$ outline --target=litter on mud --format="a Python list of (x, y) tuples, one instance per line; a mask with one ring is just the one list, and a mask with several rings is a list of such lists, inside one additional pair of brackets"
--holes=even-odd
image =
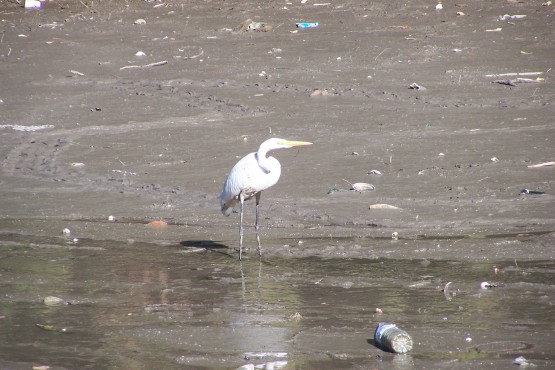
[(522, 195), (541, 195), (546, 193), (544, 192), (531, 190), (526, 188), (524, 189), (522, 189), (520, 193)]
[(418, 90), (422, 90), (422, 91), (426, 90), (426, 88), (422, 86), (417, 84), (418, 83), (411, 83), (413, 84), (409, 85), (409, 89)]
[(377, 347), (393, 353), (406, 353), (412, 350), (413, 346), (413, 341), (410, 335), (405, 331), (397, 327), (396, 324), (390, 323), (379, 323), (375, 330), (374, 337), (375, 344)]
[(42, 4), (41, 1), (37, 0), (25, 0), (24, 7), (27, 9), (37, 9), (41, 8)]
[(315, 28), (319, 26), (319, 23), (317, 22), (305, 22), (301, 23), (296, 23), (296, 27), (299, 28)]
[(249, 18), (242, 22), (236, 27), (236, 31), (239, 32), (249, 32), (251, 31), (266, 32), (270, 31), (272, 28), (272, 26), (266, 23), (262, 22), (256, 22)]
[(512, 15), (506, 14), (498, 17), (498, 21), (513, 20), (522, 19), (526, 17), (526, 15)]
[(358, 192), (371, 191), (375, 190), (375, 186), (371, 184), (367, 183), (358, 182), (356, 183), (351, 183), (348, 181), (344, 179), (342, 179), (351, 185), (351, 188), (347, 190), (350, 191), (356, 191)]
[(168, 224), (166, 221), (160, 220), (154, 220), (156, 221), (152, 221), (146, 224), (147, 227), (158, 229), (165, 228), (169, 225)]
[(58, 297), (52, 296), (48, 296), (43, 299), (43, 303), (47, 306), (57, 306), (68, 305), (69, 303)]
[(481, 289), (488, 289), (495, 288), (504, 287), (504, 284), (499, 283), (495, 282), (491, 282), (485, 281), (481, 283)]
[(400, 210), (401, 208), (392, 205), (386, 204), (373, 204), (369, 206), (369, 209), (383, 209), (396, 210)]

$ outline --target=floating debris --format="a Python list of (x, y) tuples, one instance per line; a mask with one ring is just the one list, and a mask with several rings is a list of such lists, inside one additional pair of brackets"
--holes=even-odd
[(254, 364), (247, 364), (235, 369), (236, 370), (245, 370), (266, 369), (274, 369), (278, 370), (283, 368), (287, 365), (288, 361), (270, 361), (272, 362), (268, 362), (261, 364), (255, 366)]
[(245, 352), (243, 355), (244, 360), (245, 359), (260, 358), (287, 358), (289, 353), (285, 352)]
[(62, 299), (58, 297), (52, 296), (48, 296), (43, 299), (43, 303), (48, 306), (59, 306), (66, 305), (69, 304)]
[(70, 333), (67, 328), (59, 328), (49, 324), (40, 324), (36, 323), (35, 326), (43, 330), (47, 331), (51, 331), (63, 333)]
[(302, 315), (298, 312), (295, 312), (295, 313), (289, 316), (289, 319), (293, 321), (300, 321), (302, 319)]
[(487, 289), (504, 287), (504, 284), (493, 282), (489, 282), (485, 281), (481, 283), (481, 289)]
[(383, 175), (379, 170), (371, 170), (366, 174), (373, 175), (381, 175), (379, 176)]

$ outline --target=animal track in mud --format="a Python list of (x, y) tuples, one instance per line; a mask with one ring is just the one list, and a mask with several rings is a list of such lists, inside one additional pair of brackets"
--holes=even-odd
[(197, 108), (227, 113), (245, 114), (262, 113), (266, 113), (261, 107), (250, 107), (247, 105), (234, 102), (230, 99), (221, 98), (213, 94), (204, 94), (199, 91), (203, 88), (209, 87), (221, 87), (226, 85), (198, 82), (194, 84), (188, 81), (173, 80), (167, 83), (160, 83), (145, 81), (120, 81), (111, 86), (112, 89), (123, 90), (131, 92), (139, 96), (161, 96), (168, 99), (177, 100), (185, 106), (192, 108)]
[(3, 169), (5, 173), (11, 176), (16, 174), (26, 176), (37, 176), (55, 177), (57, 173), (57, 168), (55, 165), (55, 157), (65, 148), (69, 146), (69, 142), (65, 139), (61, 138), (47, 138), (49, 137), (38, 140), (34, 140), (21, 144), (15, 149), (10, 152), (3, 163)]
[[(85, 187), (92, 184), (97, 188), (124, 193), (136, 193), (156, 195), (161, 194), (177, 194), (182, 191), (179, 187), (161, 186), (154, 184), (143, 184), (133, 181), (125, 174), (111, 173), (107, 175), (88, 173), (78, 166), (74, 167), (66, 163), (60, 164), (57, 157), (81, 137), (91, 135), (111, 135), (124, 134), (128, 132), (147, 131), (154, 128), (175, 127), (173, 118), (161, 121), (147, 122), (137, 122), (111, 126), (97, 126), (81, 127), (77, 129), (63, 129), (44, 133), (40, 139), (24, 141), (14, 146), (2, 163), (1, 169), (6, 175), (35, 178), (59, 182), (64, 182)], [(207, 113), (198, 116), (183, 118), (181, 124), (204, 122), (211, 122), (222, 120), (223, 115), (219, 113)], [(202, 197), (204, 193), (186, 191), (193, 196)]]

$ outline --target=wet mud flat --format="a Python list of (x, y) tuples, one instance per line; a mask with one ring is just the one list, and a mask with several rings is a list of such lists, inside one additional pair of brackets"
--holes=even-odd
[[(304, 368), (510, 368), (520, 355), (539, 368), (553, 368), (555, 360), (553, 330), (555, 231), (554, 165), (555, 151), (553, 62), (555, 55), (554, 8), (550, 3), (460, 2), (437, 9), (435, 2), (289, 2), (221, 1), (179, 2), (49, 1), (39, 10), (25, 10), (15, 1), (0, 2), (0, 230), (1, 318), (0, 367), (16, 369), (45, 364), (54, 368), (235, 368), (247, 364)], [(261, 195), (263, 262), (255, 258), (253, 228), (246, 230), (247, 260), (240, 264), (236, 258), (238, 216), (221, 217), (217, 199), (227, 172), (237, 160), (271, 136), (315, 142), (311, 147), (273, 154), (283, 163), (280, 184)], [(413, 335), (416, 347), (408, 356), (391, 355), (374, 347), (371, 340), (376, 323), (393, 321)], [(263, 33), (236, 28), (247, 19), (268, 25)], [(350, 191), (351, 183), (372, 183), (374, 191)], [(52, 295), (72, 304), (52, 307), (42, 301)], [(315, 29), (297, 29), (296, 22), (319, 22)], [(247, 205), (247, 223), (253, 224), (253, 205)], [(499, 288), (481, 289), (481, 282), (499, 283)], [(167, 227), (148, 227), (151, 221), (163, 221)]]
[[(59, 238), (34, 238), (3, 234), (1, 244), (2, 296), (0, 302), (2, 333), (0, 348), (2, 367), (8, 369), (28, 368), (32, 365), (48, 365), (51, 369), (100, 368), (146, 368), (234, 369), (247, 364), (271, 366), (288, 369), (447, 368), (511, 368), (515, 359), (522, 356), (537, 368), (552, 368), (555, 361), (553, 315), (555, 263), (551, 260), (523, 261), (473, 261), (394, 258), (357, 259), (286, 258), (271, 257), (261, 260), (251, 255), (241, 263), (224, 247), (201, 251), (180, 245), (166, 246), (143, 243), (126, 244), (82, 239), (79, 243)], [(373, 346), (373, 332), (378, 322), (394, 322), (409, 332), (414, 341), (414, 350), (404, 355), (387, 353)], [(58, 305), (45, 304), (44, 299), (51, 296), (62, 299)]]

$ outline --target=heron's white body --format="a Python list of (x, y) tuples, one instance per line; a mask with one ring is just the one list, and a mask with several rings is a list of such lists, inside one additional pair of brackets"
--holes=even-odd
[(312, 143), (300, 141), (292, 141), (276, 138), (272, 138), (267, 140), (261, 144), (257, 152), (250, 153), (237, 162), (230, 172), (224, 184), (220, 199), (222, 213), (227, 216), (231, 214), (235, 205), (241, 202), (240, 237), (240, 257), (241, 259), (243, 227), (242, 225), (243, 215), (243, 204), (245, 200), (256, 197), (256, 228), (259, 254), (260, 252), (260, 246), (258, 217), (259, 211), (258, 207), (260, 199), (260, 193), (277, 183), (281, 174), (281, 166), (278, 160), (273, 157), (267, 157), (267, 153), (271, 150), (289, 148), (302, 145), (309, 145)]
[(242, 191), (244, 195), (244, 200), (250, 199), (257, 193), (269, 188), (277, 183), (281, 174), (281, 166), (278, 160), (273, 157), (266, 157), (267, 151), (260, 151), (251, 153), (242, 158), (231, 170), (224, 184), (223, 190), (220, 196), (222, 211), (226, 216), (230, 215), (235, 205), (240, 201), (239, 196)]

